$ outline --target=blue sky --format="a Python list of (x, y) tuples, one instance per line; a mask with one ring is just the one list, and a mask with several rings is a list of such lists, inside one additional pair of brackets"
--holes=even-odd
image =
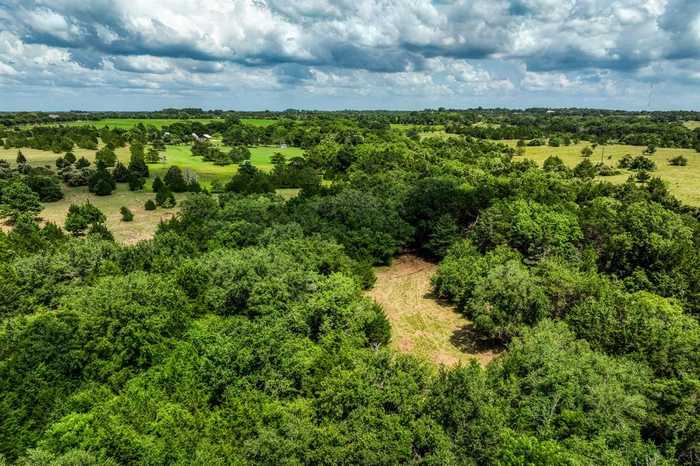
[(420, 109), (430, 107), (594, 107), (636, 109), (700, 109), (700, 0), (223, 0), (0, 0), (0, 110), (146, 110), (167, 107), (194, 107), (251, 110), (298, 108), (327, 109)]

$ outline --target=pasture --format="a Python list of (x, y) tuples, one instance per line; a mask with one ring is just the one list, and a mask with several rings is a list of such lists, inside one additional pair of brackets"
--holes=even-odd
[[(650, 174), (659, 177), (667, 182), (672, 193), (680, 200), (688, 205), (700, 207), (700, 154), (691, 149), (658, 148), (655, 154), (649, 157), (656, 162), (657, 169)], [(590, 144), (586, 142), (568, 146), (554, 147), (544, 146), (526, 147), (525, 157), (535, 161), (541, 166), (545, 159), (552, 155), (557, 155), (570, 167), (574, 167), (583, 160), (581, 150)], [(601, 162), (616, 168), (619, 161), (624, 155), (629, 154), (633, 156), (640, 155), (646, 148), (642, 146), (637, 146), (613, 144), (614, 145), (598, 146), (590, 159), (592, 163)], [(614, 183), (623, 183), (634, 173), (628, 170), (622, 170), (622, 174), (610, 177), (599, 177), (600, 180), (608, 181)], [(688, 159), (688, 166), (671, 166), (668, 160), (681, 154)], [(517, 141), (510, 140), (505, 142), (514, 147)]]
[[(149, 181), (144, 192), (131, 192), (125, 184), (119, 184), (117, 190), (110, 196), (97, 196), (89, 192), (86, 187), (70, 187), (63, 184), (64, 200), (44, 204), (44, 208), (39, 215), (43, 221), (52, 222), (62, 226), (69, 207), (72, 203), (82, 203), (88, 201), (103, 211), (107, 218), (106, 224), (118, 242), (130, 244), (152, 237), (159, 223), (175, 214), (178, 209), (158, 209), (154, 211), (145, 211), (144, 206), (146, 200), (154, 198)], [(163, 177), (170, 166), (176, 165), (183, 169), (196, 173), (204, 187), (210, 187), (212, 182), (217, 181), (225, 183), (236, 173), (239, 165), (218, 166), (191, 155), (190, 145), (169, 145), (165, 149), (166, 162), (149, 165), (151, 179), (157, 175)], [(270, 161), (272, 155), (278, 152), (289, 158), (305, 154), (302, 149), (293, 147), (281, 148), (274, 146), (251, 147), (251, 162), (261, 170), (271, 171), (273, 167)], [(32, 166), (49, 166), (55, 169), (55, 161), (61, 154), (23, 147), (22, 152)], [(18, 149), (8, 149), (0, 148), (0, 159), (4, 159), (14, 165)], [(127, 146), (115, 150), (118, 160), (127, 165), (131, 154)], [(84, 157), (93, 163), (96, 151), (76, 148), (72, 151), (79, 157)], [(119, 210), (124, 205), (134, 213), (134, 220), (130, 222), (122, 222)], [(288, 199), (298, 194), (298, 189), (279, 189), (277, 194)], [(175, 194), (179, 203), (187, 194)]]

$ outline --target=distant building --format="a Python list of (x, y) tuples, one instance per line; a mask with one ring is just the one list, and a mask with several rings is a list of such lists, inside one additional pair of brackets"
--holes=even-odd
[(211, 136), (207, 134), (203, 134), (202, 137), (203, 139), (210, 140), (212, 137)]

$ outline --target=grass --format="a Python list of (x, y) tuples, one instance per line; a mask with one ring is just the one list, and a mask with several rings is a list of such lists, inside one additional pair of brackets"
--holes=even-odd
[[(100, 197), (88, 192), (87, 187), (63, 187), (65, 198), (59, 201), (45, 204), (40, 216), (44, 221), (50, 221), (62, 226), (70, 204), (89, 201), (105, 213), (108, 227), (113, 233), (117, 241), (130, 244), (152, 237), (160, 221), (167, 218), (177, 212), (177, 208), (168, 210), (144, 211), (145, 201), (154, 197), (153, 192), (130, 192), (125, 184), (120, 184), (115, 192), (109, 196)], [(170, 166), (176, 165), (183, 169), (195, 172), (204, 186), (210, 186), (213, 181), (227, 182), (236, 171), (239, 165), (218, 166), (191, 155), (190, 146), (184, 145), (172, 145), (165, 148), (166, 162), (158, 164), (148, 164), (151, 177), (158, 175), (162, 177)], [(251, 162), (263, 171), (272, 170), (271, 156), (278, 152), (289, 158), (303, 155), (304, 151), (299, 148), (291, 147), (285, 148), (263, 146), (250, 148)], [(33, 166), (49, 166), (55, 169), (55, 161), (61, 154), (45, 151), (25, 148), (21, 151)], [(0, 159), (5, 159), (14, 165), (17, 149), (0, 149)], [(134, 220), (130, 222), (122, 222), (119, 210), (123, 206), (128, 207), (134, 214)], [(82, 156), (93, 162), (95, 158), (95, 151), (75, 148), (74, 152), (78, 158)], [(115, 149), (118, 159), (127, 165), (130, 155), (128, 147)], [(277, 193), (287, 200), (298, 193), (299, 189), (280, 189)], [(178, 201), (184, 198), (185, 194), (175, 195)], [(149, 182), (146, 189), (150, 189)]]
[(396, 351), (414, 354), (423, 359), (438, 365), (452, 366), (475, 359), (485, 365), (498, 354), (494, 350), (475, 346), (471, 331), (471, 322), (454, 309), (439, 302), (432, 297), (430, 279), (437, 266), (409, 254), (395, 259), (391, 266), (377, 268), (377, 282), (368, 295), (383, 307), (392, 326), (392, 340), (390, 344)]
[[(657, 168), (652, 174), (661, 178), (667, 182), (672, 193), (680, 200), (688, 205), (700, 207), (700, 154), (691, 149), (682, 149), (660, 148), (650, 157), (656, 162)], [(525, 157), (535, 161), (541, 166), (545, 159), (552, 155), (558, 155), (569, 167), (573, 167), (582, 161), (581, 150), (590, 144), (585, 141), (578, 144), (556, 148), (547, 146), (527, 147)], [(615, 144), (596, 148), (594, 154), (590, 159), (594, 163), (601, 161), (609, 166), (616, 167), (620, 159), (626, 154), (639, 155), (644, 151), (646, 147)], [(600, 179), (615, 183), (624, 183), (633, 173), (627, 170), (622, 170), (622, 174), (610, 177), (600, 177)], [(668, 163), (670, 159), (679, 155), (684, 155), (688, 160), (688, 166), (672, 166)], [(517, 141), (505, 141), (514, 147)]]
[(240, 121), (245, 124), (252, 126), (264, 127), (269, 126), (277, 122), (278, 121), (274, 119), (254, 118), (241, 118)]
[[(126, 184), (119, 184), (116, 191), (111, 196), (97, 196), (88, 192), (87, 187), (64, 187), (64, 200), (44, 204), (44, 208), (39, 215), (46, 222), (53, 222), (62, 227), (70, 204), (89, 202), (99, 208), (107, 216), (106, 225), (113, 234), (116, 240), (125, 244), (133, 244), (141, 240), (151, 238), (160, 222), (169, 218), (177, 212), (178, 208), (166, 209), (159, 208), (153, 211), (146, 211), (143, 206), (147, 200), (155, 198), (152, 192), (130, 192)], [(133, 222), (123, 222), (119, 211), (122, 206), (128, 207), (134, 215)], [(177, 201), (184, 199), (185, 194), (175, 194)]]
[(687, 128), (692, 129), (700, 128), (700, 121), (692, 120), (684, 122), (684, 124)]

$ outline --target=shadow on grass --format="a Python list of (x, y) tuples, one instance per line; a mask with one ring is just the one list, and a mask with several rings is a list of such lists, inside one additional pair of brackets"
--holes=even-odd
[(472, 323), (455, 330), (450, 338), (450, 343), (463, 352), (472, 354), (487, 353), (491, 353), (498, 354), (504, 350), (503, 345), (492, 339), (481, 336), (474, 329)]

